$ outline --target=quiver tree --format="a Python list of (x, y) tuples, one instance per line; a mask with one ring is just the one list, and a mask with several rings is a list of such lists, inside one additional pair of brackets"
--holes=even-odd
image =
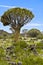
[(19, 36), (21, 27), (25, 25), (23, 24), (25, 24), (31, 21), (34, 16), (31, 11), (23, 8), (14, 8), (10, 9), (4, 13), (1, 17), (1, 22), (2, 22), (4, 26), (9, 25), (10, 25), (13, 30), (15, 30), (15, 41), (17, 41)]

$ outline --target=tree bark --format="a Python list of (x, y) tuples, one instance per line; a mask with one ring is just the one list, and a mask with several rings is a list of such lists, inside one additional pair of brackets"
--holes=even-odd
[(18, 41), (20, 34), (20, 30), (15, 30), (14, 39), (15, 42)]

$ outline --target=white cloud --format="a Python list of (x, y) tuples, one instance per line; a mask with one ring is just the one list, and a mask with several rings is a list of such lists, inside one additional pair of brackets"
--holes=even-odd
[(10, 6), (4, 5), (0, 5), (0, 7), (5, 7), (10, 8), (14, 8), (16, 6)]
[(29, 26), (43, 26), (42, 22), (41, 24), (39, 23), (31, 23), (33, 24), (29, 24)]
[[(12, 6), (4, 5), (0, 5), (0, 7), (9, 8), (13, 8), (18, 7), (20, 6)], [(34, 10), (31, 8), (27, 8), (25, 9)], [(22, 7), (20, 8), (24, 8), (26, 7)]]

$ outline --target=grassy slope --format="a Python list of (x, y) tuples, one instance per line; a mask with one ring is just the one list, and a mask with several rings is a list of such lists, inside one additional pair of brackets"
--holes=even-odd
[[(16, 43), (13, 42), (12, 39), (5, 39), (7, 40), (0, 39), (0, 65), (9, 65), (8, 62), (10, 61), (6, 61), (6, 55), (9, 56), (10, 56), (11, 61), (9, 62), (14, 62), (18, 63), (19, 61), (22, 62), (22, 65), (43, 65), (43, 55), (42, 57), (43, 53), (43, 49), (39, 48), (35, 49), (38, 51), (38, 55), (35, 55), (31, 50), (30, 52), (30, 48), (28, 48), (28, 45), (33, 44), (32, 45), (35, 43), (36, 44), (35, 40), (34, 43), (32, 43), (34, 42), (30, 40), (30, 42), (29, 40), (27, 45), (27, 42), (21, 41), (19, 41)], [(8, 52), (8, 54), (6, 54), (6, 48), (10, 47), (13, 46), (13, 48), (11, 50), (13, 53)], [(40, 44), (40, 40), (39, 43), (37, 40), (37, 46), (39, 46)], [(39, 45), (38, 45), (38, 44), (39, 44)]]

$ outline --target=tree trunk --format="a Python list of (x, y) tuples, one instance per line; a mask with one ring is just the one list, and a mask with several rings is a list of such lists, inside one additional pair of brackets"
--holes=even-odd
[(15, 42), (18, 41), (20, 34), (20, 30), (15, 30), (14, 39)]

